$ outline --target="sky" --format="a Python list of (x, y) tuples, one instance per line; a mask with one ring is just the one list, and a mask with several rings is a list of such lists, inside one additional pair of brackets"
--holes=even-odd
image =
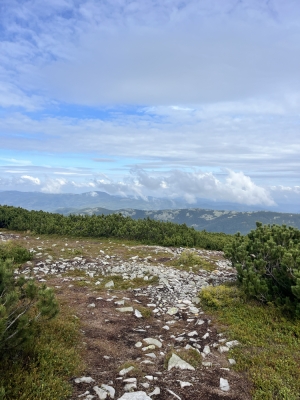
[(267, 209), (300, 201), (300, 0), (136, 0), (0, 0), (0, 190), (37, 191), (47, 193), (76, 193), (99, 191), (127, 196), (182, 198), (192, 207), (199, 198), (237, 203)]

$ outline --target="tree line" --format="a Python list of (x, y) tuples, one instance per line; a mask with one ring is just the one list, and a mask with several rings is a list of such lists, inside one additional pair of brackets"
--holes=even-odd
[(198, 247), (211, 250), (223, 250), (225, 246), (232, 240), (232, 236), (221, 233), (214, 233), (203, 231), (196, 231), (193, 227), (189, 227), (185, 224), (177, 224), (170, 222), (156, 221), (149, 218), (137, 220), (117, 214), (103, 215), (74, 215), (64, 216), (60, 214), (52, 213), (41, 211), (29, 211), (19, 207), (5, 206), (0, 206), (0, 229), (3, 228), (20, 231), (26, 231), (28, 230), (37, 234), (54, 234), (77, 237), (92, 237), (96, 238), (107, 237), (113, 237), (126, 240), (135, 240), (147, 244), (153, 244), (167, 246)]

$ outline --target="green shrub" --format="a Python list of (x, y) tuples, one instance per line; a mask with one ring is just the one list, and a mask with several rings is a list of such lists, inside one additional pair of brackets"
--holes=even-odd
[(295, 316), (300, 317), (300, 232), (297, 228), (275, 225), (263, 225), (258, 222), (257, 228), (244, 237), (239, 234), (236, 234), (232, 243), (225, 248), (225, 254), (231, 261), (234, 267), (236, 267), (240, 284), (245, 293), (249, 297), (253, 297), (265, 303), (272, 302), (277, 305), (290, 312)]
[(16, 264), (22, 263), (28, 261), (32, 259), (32, 255), (29, 250), (16, 244), (11, 241), (6, 241), (8, 242), (1, 243), (0, 246), (0, 260), (12, 259)]
[(41, 317), (53, 318), (58, 312), (58, 306), (53, 291), (49, 289), (44, 285), (40, 287), (35, 284), (33, 280), (27, 280), (23, 277), (15, 279), (13, 275), (14, 264), (8, 259), (4, 261), (0, 259), (0, 360), (21, 349), (25, 349), (34, 339), (33, 332), (35, 322)]

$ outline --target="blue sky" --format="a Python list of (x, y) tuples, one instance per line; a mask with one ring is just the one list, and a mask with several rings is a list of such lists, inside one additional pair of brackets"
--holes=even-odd
[(161, 2), (153, 0), (138, 1), (116, 0), (112, 2), (87, 0), (2, 0), (0, 6), (0, 190), (41, 191), (47, 193), (76, 193), (98, 190), (114, 194), (176, 198), (183, 196), (191, 207), (198, 198), (234, 202), (264, 209), (283, 203), (300, 203), (300, 2), (296, 0), (172, 0)]

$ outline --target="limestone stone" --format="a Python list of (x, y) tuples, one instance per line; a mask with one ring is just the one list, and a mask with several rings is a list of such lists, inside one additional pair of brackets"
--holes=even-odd
[(230, 387), (227, 379), (220, 378), (220, 389), (223, 391), (229, 391), (230, 389)]
[(112, 386), (104, 384), (102, 384), (101, 387), (102, 389), (106, 390), (111, 398), (112, 399), (114, 399), (115, 394), (115, 390)]
[(183, 381), (178, 380), (179, 383), (181, 388), (187, 387), (189, 386), (193, 386), (193, 384), (189, 382)]
[(122, 312), (133, 312), (133, 307), (124, 307), (120, 308), (116, 308), (117, 311)]
[(107, 398), (108, 394), (108, 392), (103, 389), (98, 387), (99, 386), (94, 386), (93, 389), (96, 393), (98, 396), (100, 400), (105, 400)]
[(143, 317), (140, 311), (136, 309), (135, 309), (134, 313), (135, 317), (140, 318), (142, 318)]
[(119, 373), (119, 375), (123, 376), (127, 374), (129, 372), (135, 368), (132, 366), (130, 366), (130, 367), (122, 369)]
[(177, 314), (179, 310), (178, 309), (177, 307), (172, 307), (168, 309), (167, 314), (172, 315), (173, 315)]
[(124, 395), (117, 400), (151, 400), (151, 396), (150, 398), (144, 391), (139, 391), (135, 392), (122, 394)]
[(90, 377), (86, 377), (84, 376), (80, 378), (77, 378), (73, 381), (78, 384), (81, 383), (91, 383), (96, 381), (92, 378)]
[(186, 369), (191, 370), (195, 370), (195, 368), (185, 361), (180, 358), (180, 357), (173, 353), (168, 363), (168, 371), (172, 369), (173, 368)]
[(146, 338), (142, 340), (147, 343), (149, 345), (153, 345), (159, 348), (163, 347), (162, 346), (162, 343), (158, 340), (154, 338)]

